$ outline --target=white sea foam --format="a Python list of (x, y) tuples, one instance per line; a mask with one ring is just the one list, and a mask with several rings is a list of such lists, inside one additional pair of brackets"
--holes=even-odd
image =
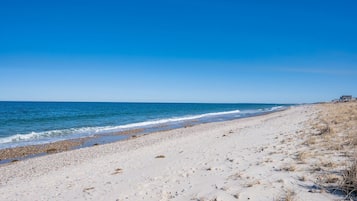
[(272, 107), (270, 110), (270, 111), (281, 110), (285, 108), (284, 106), (274, 106), (276, 107)]
[(121, 129), (125, 128), (142, 127), (160, 124), (163, 124), (173, 122), (178, 122), (190, 120), (198, 119), (206, 117), (218, 116), (223, 115), (233, 114), (240, 113), (240, 110), (236, 110), (232, 111), (222, 112), (213, 113), (209, 113), (198, 115), (182, 117), (177, 117), (165, 119), (150, 121), (143, 122), (130, 124), (120, 126), (115, 127)]
[(96, 128), (94, 127), (89, 127), (85, 128), (75, 128), (59, 130), (55, 130), (40, 132), (33, 132), (26, 134), (18, 134), (11, 136), (3, 138), (0, 138), (0, 144), (11, 143), (15, 142), (30, 141), (37, 140), (45, 138), (55, 137), (59, 137), (68, 135), (76, 133), (81, 133), (92, 132), (96, 130)]

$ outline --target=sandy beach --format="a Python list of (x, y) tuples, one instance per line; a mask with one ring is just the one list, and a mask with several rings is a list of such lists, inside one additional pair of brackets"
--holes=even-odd
[(52, 154), (6, 164), (0, 166), (0, 200), (150, 200), (198, 200), (202, 201), (256, 200), (340, 200), (346, 197), (341, 191), (342, 172), (348, 168), (353, 158), (355, 144), (350, 141), (356, 134), (357, 116), (357, 103), (324, 104), (297, 106), (286, 110), (265, 115), (224, 122), (204, 124), (146, 135), (119, 142)]

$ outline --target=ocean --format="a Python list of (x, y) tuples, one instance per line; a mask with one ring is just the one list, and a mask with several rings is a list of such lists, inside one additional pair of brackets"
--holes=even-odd
[(146, 133), (157, 131), (164, 127), (167, 129), (179, 128), (189, 124), (198, 124), (202, 123), (223, 121), (257, 115), (284, 109), (291, 105), (277, 104), (211, 104), (189, 103), (132, 103), (76, 102), (0, 102), (0, 149), (20, 146), (41, 144), (63, 140), (105, 135), (105, 134), (136, 129), (144, 129)]

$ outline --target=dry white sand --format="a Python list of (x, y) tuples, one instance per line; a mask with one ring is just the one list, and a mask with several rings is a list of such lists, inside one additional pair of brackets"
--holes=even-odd
[(296, 161), (297, 149), (302, 146), (301, 131), (306, 129), (310, 120), (316, 117), (317, 109), (313, 106), (299, 106), (284, 111), (261, 116), (225, 122), (204, 124), (191, 127), (156, 133), (124, 141), (39, 157), (5, 165), (0, 167), (0, 200), (135, 200), (247, 200), (279, 200), (294, 193), (294, 200), (330, 200), (339, 199), (335, 195), (323, 192), (316, 192), (314, 177), (304, 168), (300, 168)]

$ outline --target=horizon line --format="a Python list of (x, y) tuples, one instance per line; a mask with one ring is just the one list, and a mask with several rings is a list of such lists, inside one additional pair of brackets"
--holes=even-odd
[(78, 100), (80, 101), (72, 100), (0, 100), (0, 102), (28, 102), (57, 103), (140, 103), (159, 104), (307, 104), (305, 103), (291, 103), (271, 102), (208, 102), (182, 101), (88, 101)]

